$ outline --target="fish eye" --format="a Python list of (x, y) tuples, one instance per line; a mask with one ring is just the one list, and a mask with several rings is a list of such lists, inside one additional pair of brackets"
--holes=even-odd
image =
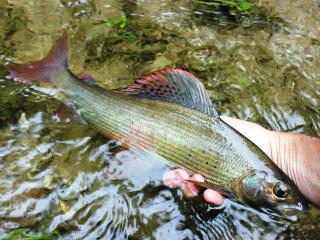
[(276, 183), (273, 187), (273, 193), (276, 197), (280, 199), (284, 199), (284, 198), (288, 197), (288, 196), (290, 192), (289, 188), (284, 184), (279, 182), (280, 183)]

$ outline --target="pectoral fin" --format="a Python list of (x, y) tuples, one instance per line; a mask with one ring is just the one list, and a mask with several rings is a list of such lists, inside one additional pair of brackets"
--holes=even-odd
[(233, 195), (228, 192), (222, 189), (221, 187), (211, 183), (206, 182), (202, 182), (191, 180), (186, 180), (186, 181), (196, 185), (199, 186), (210, 189), (214, 190), (218, 192), (226, 197), (233, 197), (231, 196)]
[(59, 108), (55, 111), (54, 116), (54, 120), (58, 121), (56, 122), (69, 123), (74, 123), (80, 125), (85, 125), (87, 124), (85, 120), (82, 118), (81, 118), (80, 114), (72, 103), (68, 103), (70, 104), (61, 104)]

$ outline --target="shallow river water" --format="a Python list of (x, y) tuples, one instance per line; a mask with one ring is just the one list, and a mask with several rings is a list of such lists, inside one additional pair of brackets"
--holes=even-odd
[(165, 67), (180, 67), (192, 72), (203, 81), (218, 111), (222, 114), (256, 122), (269, 129), (303, 133), (314, 136), (320, 136), (320, 2), (316, 0), (291, 1), (287, 0), (245, 1), (131, 0), (50, 0), (42, 1), (0, 0), (0, 238), (7, 238), (15, 229), (28, 228), (28, 234), (48, 233), (48, 238), (78, 239), (318, 239), (320, 232), (320, 214), (317, 208), (295, 222), (289, 222), (266, 215), (227, 200), (222, 207), (212, 207), (200, 199), (190, 200), (183, 197), (181, 191), (169, 189), (162, 184), (162, 176), (166, 168), (143, 162), (143, 156), (135, 156), (129, 150), (118, 152), (114, 141), (103, 136), (88, 126), (75, 124), (57, 119), (55, 113), (59, 107), (59, 101), (33, 87), (12, 81), (8, 75), (7, 66), (13, 62), (21, 63), (39, 59), (45, 55), (60, 34), (63, 27), (69, 31), (70, 57), (70, 68), (76, 75), (91, 74), (99, 85), (109, 89), (124, 87), (145, 73)]

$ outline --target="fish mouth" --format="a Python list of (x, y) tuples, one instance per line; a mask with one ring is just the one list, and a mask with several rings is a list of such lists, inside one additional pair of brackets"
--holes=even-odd
[(288, 221), (295, 222), (299, 219), (301, 215), (305, 214), (309, 209), (308, 205), (304, 203), (299, 202), (296, 204), (283, 204), (269, 208), (261, 208), (262, 212), (266, 213), (272, 216)]
[(300, 202), (299, 203), (292, 205), (284, 205), (278, 206), (278, 210), (281, 214), (282, 215), (286, 218), (290, 220), (291, 220), (301, 214), (306, 213), (309, 209), (310, 208), (306, 205), (308, 204), (304, 204)]
[(284, 206), (282, 207), (283, 211), (290, 211), (303, 212), (307, 212), (309, 209), (307, 205), (305, 204), (299, 203), (296, 205), (290, 205)]

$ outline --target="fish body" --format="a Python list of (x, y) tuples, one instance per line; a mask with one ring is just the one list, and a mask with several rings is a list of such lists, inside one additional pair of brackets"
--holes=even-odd
[(175, 167), (182, 167), (194, 173), (199, 173), (205, 177), (207, 182), (219, 186), (232, 195), (235, 191), (234, 184), (236, 180), (249, 173), (253, 169), (267, 169), (268, 162), (257, 162), (256, 157), (264, 155), (258, 148), (221, 120), (218, 116), (214, 117), (196, 110), (172, 103), (156, 100), (147, 100), (121, 94), (100, 88), (87, 85), (80, 79), (73, 76), (68, 72), (59, 72), (56, 76), (57, 81), (53, 81), (80, 111), (83, 118), (91, 125), (104, 134), (118, 140), (135, 150), (163, 161)]
[(168, 69), (147, 75), (126, 88), (117, 91), (107, 90), (95, 85), (87, 83), (70, 72), (67, 67), (67, 38), (65, 32), (45, 59), (35, 62), (14, 66), (10, 70), (12, 76), (26, 82), (33, 80), (52, 82), (68, 100), (72, 102), (80, 112), (82, 117), (92, 126), (102, 133), (121, 142), (132, 149), (147, 156), (152, 160), (161, 160), (174, 167), (181, 167), (192, 173), (199, 173), (205, 178), (207, 182), (196, 184), (214, 189), (230, 198), (248, 205), (274, 211), (283, 214), (304, 210), (306, 205), (302, 196), (292, 181), (254, 144), (234, 129), (221, 120), (219, 116), (211, 104), (210, 99), (200, 81), (191, 74), (179, 69)]

